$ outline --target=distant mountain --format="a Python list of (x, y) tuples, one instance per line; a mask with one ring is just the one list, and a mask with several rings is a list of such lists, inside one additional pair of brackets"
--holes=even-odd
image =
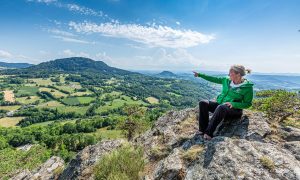
[(300, 90), (300, 76), (294, 76), (296, 75), (291, 76), (285, 75), (249, 75), (247, 78), (255, 84), (254, 88), (257, 90), (270, 89), (277, 89), (296, 90)]
[(122, 75), (131, 74), (135, 74), (132, 72), (128, 71), (108, 66), (108, 65), (101, 61), (95, 61), (91, 59), (87, 58), (79, 57), (72, 57), (70, 58), (66, 58), (53, 60), (46, 62), (41, 63), (37, 65), (31, 66), (27, 68), (21, 69), (11, 70), (7, 70), (1, 71), (7, 74), (19, 74), (28, 75), (32, 74), (35, 75), (39, 75), (57, 73), (87, 73), (93, 72), (91, 73), (111, 74)]
[(32, 66), (33, 66), (33, 64), (25, 63), (14, 63), (0, 62), (0, 68), (5, 69), (9, 69), (7, 68), (12, 69), (18, 68), (16, 69), (21, 68), (26, 68)]
[(172, 72), (168, 71), (162, 71), (161, 73), (157, 74), (157, 76), (164, 77), (177, 77), (177, 75)]

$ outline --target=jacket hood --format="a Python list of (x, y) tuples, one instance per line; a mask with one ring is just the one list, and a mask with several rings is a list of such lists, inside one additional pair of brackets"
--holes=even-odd
[(246, 82), (239, 87), (250, 87), (254, 86), (254, 84), (248, 80), (246, 79), (244, 79), (245, 81)]
[[(250, 81), (248, 79), (244, 79), (245, 83), (244, 83), (239, 87), (251, 87), (255, 85)], [(227, 78), (229, 82), (230, 80), (231, 82), (230, 78)]]

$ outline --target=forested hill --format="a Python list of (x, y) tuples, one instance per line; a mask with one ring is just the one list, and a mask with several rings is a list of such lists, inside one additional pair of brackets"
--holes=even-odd
[(32, 66), (33, 66), (33, 64), (25, 63), (14, 63), (0, 62), (0, 70), (1, 68), (5, 69), (10, 68), (8, 69), (15, 68), (26, 68)]
[[(192, 105), (196, 105), (199, 99), (204, 99), (215, 97), (215, 90), (206, 83), (196, 82), (179, 79), (154, 77), (109, 66), (103, 62), (81, 57), (72, 57), (70, 58), (64, 58), (41, 63), (37, 65), (22, 69), (13, 69), (0, 71), (0, 74), (11, 75), (9, 82), (10, 81), (21, 82), (28, 79), (37, 78), (49, 78), (58, 80), (60, 75), (64, 74), (66, 77), (66, 81), (79, 83), (85, 88), (93, 92), (97, 95), (114, 91), (120, 92), (130, 97), (153, 102), (161, 102), (158, 104), (168, 104), (172, 107), (184, 108), (189, 107)], [(146, 100), (145, 99), (150, 97), (150, 99)]]
[(46, 62), (41, 63), (37, 65), (28, 67), (29, 68), (10, 70), (6, 70), (2, 71), (2, 74), (20, 74), (24, 76), (28, 75), (29, 76), (36, 76), (45, 77), (50, 74), (55, 73), (85, 73), (89, 72), (105, 74), (113, 74), (118, 75), (135, 74), (132, 72), (128, 71), (108, 66), (108, 65), (101, 61), (95, 61), (91, 59), (82, 57), (72, 57), (68, 58), (65, 58), (53, 60)]

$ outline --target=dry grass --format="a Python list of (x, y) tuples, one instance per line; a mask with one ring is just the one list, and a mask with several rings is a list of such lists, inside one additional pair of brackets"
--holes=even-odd
[(45, 79), (41, 78), (37, 78), (33, 79), (29, 79), (29, 81), (32, 81), (39, 85), (46, 85), (44, 86), (49, 85), (54, 85), (55, 83), (50, 80), (50, 78)]
[(153, 148), (150, 150), (151, 155), (151, 159), (155, 160), (156, 162), (156, 160), (160, 160), (164, 158), (169, 154), (171, 150), (169, 148), (165, 147), (162, 147), (158, 146)]
[(71, 96), (81, 96), (93, 94), (91, 91), (87, 91), (85, 92), (80, 92), (72, 93)]
[(149, 97), (145, 99), (151, 104), (158, 104), (159, 102), (160, 101), (156, 98), (152, 97)]
[(298, 118), (296, 117), (291, 117), (287, 118), (287, 119), (283, 121), (283, 125), (286, 126), (290, 126), (298, 128), (300, 128), (300, 120), (298, 116)]
[(273, 171), (275, 169), (275, 165), (273, 161), (273, 160), (266, 156), (263, 156), (259, 158), (260, 161), (263, 166), (271, 171)]
[(28, 96), (30, 97), (28, 100), (28, 97), (22, 97), (16, 98), (17, 101), (23, 104), (29, 104), (33, 103), (38, 100), (40, 100), (40, 97), (36, 96)]
[(50, 88), (41, 88), (38, 90), (42, 91), (46, 91), (50, 93), (55, 97), (57, 98), (64, 97), (68, 96), (68, 95), (57, 90)]
[(193, 146), (189, 149), (186, 151), (182, 153), (182, 159), (183, 159), (188, 162), (192, 162), (192, 161), (196, 160), (200, 153), (201, 154), (204, 150), (204, 146), (202, 145), (195, 145)]
[(48, 102), (41, 104), (38, 105), (38, 107), (49, 107), (47, 108), (55, 107), (59, 107), (64, 106), (64, 105), (57, 101), (48, 101)]
[(20, 108), (22, 106), (18, 105), (13, 105), (15, 106), (0, 106), (0, 110), (14, 111)]
[(10, 127), (17, 126), (15, 125), (25, 117), (4, 117), (6, 118), (1, 118), (0, 121), (0, 126), (5, 127)]

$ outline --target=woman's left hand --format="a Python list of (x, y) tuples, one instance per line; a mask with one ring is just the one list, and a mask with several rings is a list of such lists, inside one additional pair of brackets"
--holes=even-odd
[(229, 102), (225, 102), (224, 104), (230, 107), (231, 108), (232, 108), (232, 104)]

